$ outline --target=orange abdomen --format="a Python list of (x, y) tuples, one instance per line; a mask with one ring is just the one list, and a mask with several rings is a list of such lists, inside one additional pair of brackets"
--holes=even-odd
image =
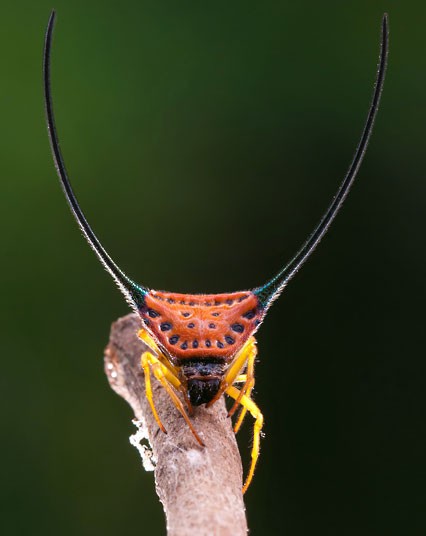
[(202, 294), (190, 295), (156, 291), (152, 290), (145, 297), (145, 303), (140, 312), (147, 329), (170, 357), (172, 362), (177, 364), (183, 360), (198, 358), (222, 358), (228, 363), (258, 327), (262, 320), (262, 312), (259, 306), (257, 297), (251, 291), (220, 294)]

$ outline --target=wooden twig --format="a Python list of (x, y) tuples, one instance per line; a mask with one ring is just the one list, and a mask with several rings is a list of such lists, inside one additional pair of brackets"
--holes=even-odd
[[(191, 421), (206, 445), (203, 449), (197, 443), (185, 422), (170, 400), (166, 392), (157, 381), (153, 379), (154, 398), (159, 415), (168, 433), (162, 433), (155, 421), (145, 395), (144, 375), (140, 365), (140, 357), (145, 348), (144, 343), (136, 336), (140, 326), (140, 319), (135, 313), (120, 319), (112, 325), (110, 340), (105, 352), (105, 370), (111, 387), (130, 404), (140, 427), (139, 437), (145, 435), (152, 450), (152, 460), (156, 462), (155, 473), (156, 491), (163, 505), (166, 516), (168, 536), (242, 536), (247, 534), (245, 511), (241, 490), (242, 484), (242, 469), (241, 460), (230, 420), (226, 415), (224, 400), (220, 400), (210, 408), (198, 407)], [(146, 446), (142, 448), (146, 467), (150, 462)]]

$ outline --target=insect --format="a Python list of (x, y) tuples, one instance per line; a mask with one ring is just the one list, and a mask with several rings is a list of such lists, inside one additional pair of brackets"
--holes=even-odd
[(251, 396), (255, 382), (254, 368), (257, 351), (254, 336), (271, 305), (312, 253), (328, 229), (342, 205), (359, 169), (371, 134), (381, 95), (386, 70), (388, 47), (388, 26), (386, 13), (382, 20), (379, 63), (372, 100), (359, 144), (349, 169), (335, 196), (316, 228), (291, 261), (266, 283), (251, 290), (219, 294), (183, 294), (153, 290), (132, 281), (111, 258), (93, 232), (78, 203), (69, 181), (60, 149), (55, 126), (50, 85), (50, 58), (55, 15), (54, 10), (49, 19), (45, 40), (43, 71), (47, 125), (54, 162), (66, 199), (77, 222), (86, 239), (133, 309), (140, 315), (142, 326), (138, 334), (149, 348), (141, 357), (141, 365), (144, 372), (147, 398), (159, 428), (165, 430), (155, 406), (151, 385), (151, 373), (163, 386), (200, 445), (205, 445), (192, 424), (190, 417), (194, 406), (212, 405), (225, 393), (234, 400), (229, 416), (232, 416), (239, 407), (240, 413), (233, 430), (237, 433), (248, 411), (254, 419), (253, 441), (250, 467), (243, 488), (244, 493), (251, 484), (259, 454), (263, 415)]

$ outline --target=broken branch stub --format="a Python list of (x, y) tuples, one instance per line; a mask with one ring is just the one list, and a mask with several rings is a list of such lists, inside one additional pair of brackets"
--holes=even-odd
[[(136, 336), (140, 327), (140, 318), (134, 313), (117, 320), (112, 326), (109, 343), (105, 351), (105, 371), (112, 389), (125, 399), (132, 408), (139, 428), (132, 441), (142, 455), (145, 468), (149, 469), (151, 462), (155, 464), (154, 474), (157, 493), (162, 503), (166, 515), (168, 536), (244, 536), (248, 533), (242, 491), (242, 469), (241, 460), (231, 422), (227, 415), (223, 397), (210, 408), (198, 407), (190, 419), (206, 446), (200, 447), (166, 392), (156, 380), (152, 378), (154, 399), (159, 415), (167, 431), (167, 435), (160, 431), (146, 399), (144, 375), (140, 365), (140, 356), (147, 346)], [(137, 446), (145, 435), (149, 445)]]

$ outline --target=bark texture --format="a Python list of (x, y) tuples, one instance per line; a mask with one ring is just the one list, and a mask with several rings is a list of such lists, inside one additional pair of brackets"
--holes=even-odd
[(156, 491), (163, 505), (166, 517), (168, 536), (246, 536), (247, 530), (244, 504), (241, 491), (242, 483), (242, 464), (231, 423), (227, 416), (223, 398), (207, 409), (203, 406), (195, 409), (192, 422), (206, 446), (200, 447), (164, 389), (156, 380), (152, 378), (154, 398), (157, 410), (168, 434), (161, 433), (155, 421), (145, 395), (144, 375), (140, 365), (140, 357), (146, 346), (137, 336), (141, 319), (133, 313), (116, 321), (112, 326), (109, 343), (105, 351), (105, 370), (111, 387), (129, 403), (137, 420), (142, 423), (141, 432), (146, 434), (156, 463), (155, 474)]

